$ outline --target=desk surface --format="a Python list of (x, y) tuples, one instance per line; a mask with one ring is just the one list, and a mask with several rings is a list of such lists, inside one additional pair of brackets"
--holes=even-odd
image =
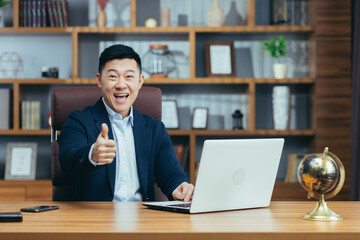
[(303, 202), (272, 202), (269, 208), (198, 214), (192, 215), (151, 210), (144, 207), (139, 203), (85, 202), (72, 202), (68, 203), (58, 202), (0, 202), (0, 212), (15, 212), (24, 207), (40, 205), (58, 205), (61, 209), (39, 213), (23, 213), (23, 222), (15, 223), (0, 223), (0, 240), (11, 239), (48, 239), (52, 240), (61, 239), (84, 239), (88, 240), (97, 239), (154, 239), (158, 240), (167, 239), (175, 240), (180, 239), (219, 239), (223, 240), (230, 239), (289, 239), (293, 240), (310, 238), (319, 240), (326, 239), (360, 239), (360, 202), (343, 202), (329, 201), (328, 205), (332, 210), (341, 215), (344, 219), (339, 221), (325, 222), (303, 220), (302, 216), (315, 208), (316, 201), (305, 201)]

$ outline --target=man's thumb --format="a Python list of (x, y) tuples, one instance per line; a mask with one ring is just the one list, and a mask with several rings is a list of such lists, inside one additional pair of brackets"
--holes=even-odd
[(104, 123), (100, 126), (102, 126), (101, 135), (104, 139), (108, 139), (108, 127), (106, 123)]

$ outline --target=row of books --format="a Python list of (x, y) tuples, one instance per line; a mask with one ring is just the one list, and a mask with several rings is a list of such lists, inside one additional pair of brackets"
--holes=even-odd
[(20, 0), (19, 4), (20, 10), (19, 9), (20, 15), (20, 26), (23, 27), (68, 27), (68, 5), (67, 0)]
[(277, 25), (307, 25), (308, 23), (307, 18), (308, 20), (308, 8), (309, 8), (307, 0), (273, 0), (273, 6), (272, 24)]
[(180, 164), (184, 170), (187, 166), (187, 165), (189, 154), (189, 147), (188, 145), (178, 144), (173, 145), (173, 146), (175, 153), (176, 156), (180, 163)]
[(22, 101), (21, 104), (21, 110), (22, 112), (21, 117), (22, 129), (40, 129), (40, 101)]

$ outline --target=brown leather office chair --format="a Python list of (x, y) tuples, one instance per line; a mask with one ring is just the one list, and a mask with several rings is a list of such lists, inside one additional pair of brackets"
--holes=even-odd
[[(71, 87), (66, 87), (56, 88), (52, 91), (51, 102), (51, 120), (52, 124), (51, 131), (51, 163), (53, 191), (52, 201), (67, 201), (72, 200), (71, 197), (73, 189), (72, 180), (61, 171), (58, 155), (59, 146), (57, 140), (57, 131), (59, 131), (70, 113), (74, 110), (82, 110), (87, 106), (94, 105), (98, 99), (102, 96), (101, 90), (96, 86), (73, 86)], [(143, 86), (140, 90), (137, 98), (133, 105), (137, 111), (155, 118), (161, 120), (161, 100), (162, 94), (159, 88)], [(166, 196), (161, 191), (155, 183), (155, 200), (166, 200)]]

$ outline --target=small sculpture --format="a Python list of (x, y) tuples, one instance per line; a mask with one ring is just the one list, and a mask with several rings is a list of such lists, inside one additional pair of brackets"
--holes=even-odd
[(243, 115), (240, 110), (234, 110), (236, 111), (232, 114), (233, 122), (233, 130), (239, 129), (243, 129), (243, 122), (242, 124)]
[(21, 57), (15, 52), (4, 52), (0, 57), (0, 78), (18, 78), (23, 70), (23, 63)]

